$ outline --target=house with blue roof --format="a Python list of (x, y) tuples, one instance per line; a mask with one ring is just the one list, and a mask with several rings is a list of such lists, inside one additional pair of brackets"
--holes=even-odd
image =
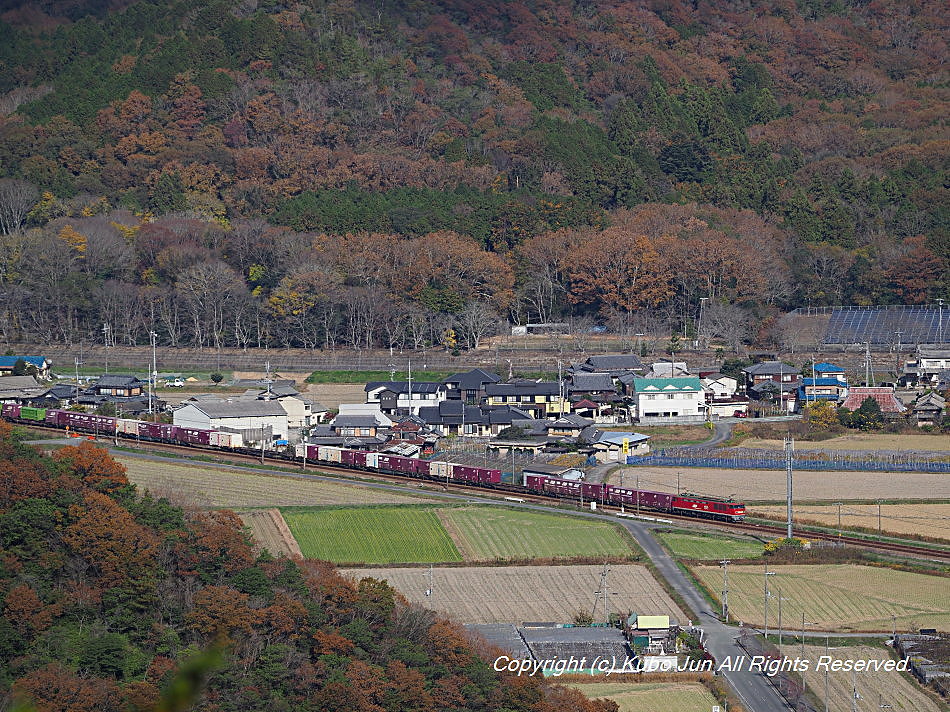
[(840, 403), (848, 396), (848, 385), (846, 381), (836, 377), (817, 377), (815, 378), (803, 378), (798, 388), (797, 400), (800, 407), (807, 403), (822, 400), (828, 400), (835, 404)]
[(37, 372), (20, 375), (33, 375), (47, 380), (50, 376), (51, 363), (45, 357), (37, 356), (9, 355), (8, 356), (0, 356), (0, 376), (13, 375), (14, 370), (18, 361), (21, 360), (28, 366), (33, 366)]
[(847, 383), (847, 379), (844, 368), (834, 364), (826, 362), (822, 362), (820, 363), (815, 363), (813, 369), (816, 379), (817, 377), (828, 378), (835, 378), (846, 383)]

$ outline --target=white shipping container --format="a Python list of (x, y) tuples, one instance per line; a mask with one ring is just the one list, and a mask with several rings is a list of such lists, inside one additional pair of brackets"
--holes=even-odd
[(117, 432), (134, 436), (138, 435), (138, 425), (139, 421), (131, 419), (118, 418), (117, 421)]
[(225, 448), (238, 448), (242, 447), (242, 438), (240, 434), (221, 431), (213, 431), (210, 435), (210, 445)]
[(319, 460), (326, 462), (341, 463), (342, 461), (342, 449), (338, 447), (326, 446), (320, 446), (318, 451), (319, 455)]
[(305, 443), (298, 443), (295, 447), (295, 457), (303, 460), (306, 448), (307, 447)]
[(366, 466), (370, 468), (378, 468), (378, 463), (379, 453), (375, 452), (366, 452)]
[(438, 477), (442, 478), (451, 477), (451, 463), (443, 461), (434, 461), (430, 463), (429, 474), (434, 477)]

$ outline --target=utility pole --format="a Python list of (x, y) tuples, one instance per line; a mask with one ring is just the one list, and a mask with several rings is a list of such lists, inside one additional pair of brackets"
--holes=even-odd
[(424, 593), (425, 597), (431, 600), (434, 592), (433, 581), (433, 566), (430, 562), (430, 566), (427, 573), (427, 587)]
[(768, 576), (774, 576), (776, 572), (769, 572), (767, 563), (765, 564), (764, 581), (764, 636), (767, 641), (768, 633), (768, 599), (770, 595), (768, 585)]
[(108, 373), (109, 371), (108, 359), (109, 351), (109, 335), (112, 328), (106, 323), (104, 323), (102, 329), (104, 337), (105, 357), (105, 372)]
[(791, 539), (793, 535), (793, 439), (787, 436), (784, 441), (787, 482), (787, 538)]
[(901, 343), (901, 337), (903, 332), (901, 330), (897, 330), (895, 333), (897, 337), (897, 349), (895, 363), (895, 383), (900, 375), (900, 360), (902, 344)]
[(678, 497), (681, 493), (680, 480), (680, 474), (682, 473), (677, 472), (677, 493)]
[(941, 345), (944, 341), (943, 337), (942, 318), (942, 310), (944, 303), (944, 299), (940, 298), (937, 299), (938, 305), (938, 318), (939, 322), (938, 331), (938, 338)]
[(80, 386), (79, 377), (79, 366), (82, 362), (78, 357), (74, 357), (75, 366), (76, 388), (76, 403), (78, 406), (79, 392), (79, 384)]
[(596, 611), (597, 603), (598, 598), (602, 600), (603, 608), (603, 613), (604, 623), (609, 625), (610, 621), (609, 612), (609, 597), (608, 576), (610, 569), (605, 561), (600, 577), (600, 589), (595, 592), (595, 600), (592, 612)]
[[(411, 416), (412, 412), (412, 387), (411, 364), (411, 358), (407, 359), (408, 365), (407, 376), (408, 374), (408, 411)], [(463, 401), (463, 413), (464, 411), (464, 399)], [(398, 394), (397, 396), (397, 407), (398, 405)]]
[(639, 476), (639, 472), (637, 472), (636, 477), (636, 487), (635, 492), (636, 492), (635, 496), (636, 502), (636, 513), (638, 517), (640, 514), (640, 497)]
[(154, 331), (150, 331), (149, 333), (152, 350), (152, 359), (151, 372), (149, 378), (149, 406), (148, 411), (150, 419), (152, 419), (153, 411), (153, 401), (155, 386), (156, 388), (155, 380), (157, 376), (156, 361), (156, 343), (157, 335)]
[(842, 502), (836, 502), (834, 503), (837, 507), (837, 532), (839, 539), (841, 535), (841, 512)]
[(723, 569), (722, 609), (722, 618), (723, 622), (728, 622), (728, 595), (729, 591), (728, 584), (728, 565), (732, 560), (725, 559), (718, 562)]
[(704, 306), (705, 302), (710, 298), (706, 297), (700, 297), (700, 305), (699, 318), (697, 326), (697, 343), (699, 347), (702, 347), (702, 334), (701, 330), (702, 324), (702, 319), (704, 310)]
[(882, 536), (882, 524), (881, 507), (882, 501), (878, 498), (877, 503), (879, 532), (879, 536)]

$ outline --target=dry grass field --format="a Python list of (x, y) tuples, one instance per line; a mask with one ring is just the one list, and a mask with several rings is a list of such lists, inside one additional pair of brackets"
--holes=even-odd
[(578, 689), (587, 697), (591, 699), (609, 698), (618, 704), (620, 712), (708, 712), (718, 704), (715, 697), (699, 682), (666, 683), (595, 683), (569, 683), (568, 686)]
[[(853, 681), (851, 672), (828, 672), (828, 712), (851, 712), (853, 689), (857, 691), (856, 708), (860, 712), (880, 712), (882, 704), (887, 704), (892, 712), (941, 712), (946, 710), (946, 706), (939, 703), (917, 684), (896, 671), (864, 671), (854, 673)], [(814, 663), (826, 652), (823, 646), (805, 646), (805, 657), (813, 662), (810, 670), (804, 673), (805, 682), (817, 698), (823, 703), (825, 698), (825, 671), (815, 672)], [(886, 660), (891, 659), (887, 652), (880, 648), (860, 646), (854, 647), (831, 648), (828, 653), (833, 659), (850, 660)], [(799, 655), (797, 646), (792, 653), (786, 655)]]
[[(914, 630), (923, 627), (933, 627), (943, 630), (950, 628), (950, 578), (860, 565), (790, 565), (769, 567), (777, 575), (769, 577), (769, 591), (777, 598), (779, 589), (783, 598), (783, 616), (789, 630), (800, 628), (802, 611), (814, 629), (840, 632), (891, 631), (895, 617), (898, 631)], [(729, 566), (729, 601), (732, 617), (759, 627), (763, 624), (764, 566)], [(722, 569), (717, 566), (696, 566), (691, 570), (718, 599), (723, 579)], [(777, 603), (773, 598), (769, 604), (770, 629), (777, 625)]]
[(341, 403), (364, 403), (366, 396), (364, 389), (366, 383), (352, 384), (326, 383), (322, 384), (304, 384), (301, 379), (298, 383), (298, 388), (302, 389), (306, 388), (306, 395), (317, 401), (328, 409), (337, 410)]
[(117, 454), (115, 458), (127, 467), (129, 479), (141, 489), (148, 489), (156, 495), (168, 497), (172, 502), (201, 507), (262, 507), (351, 504), (420, 503), (424, 499), (354, 485), (302, 480), (286, 477), (262, 475), (207, 466), (146, 460)]
[[(843, 450), (866, 451), (915, 451), (950, 452), (950, 439), (943, 435), (918, 433), (905, 434), (850, 433), (841, 436), (819, 441), (796, 440), (795, 445), (796, 450)], [(742, 447), (783, 450), (783, 440), (751, 438), (742, 442)]]
[[(343, 573), (354, 578), (370, 577), (386, 579), (409, 600), (440, 612), (462, 623), (519, 623), (525, 621), (548, 621), (569, 622), (577, 611), (591, 612), (600, 583), (601, 565), (566, 565), (562, 566), (528, 566), (439, 568), (433, 569), (432, 596), (426, 597), (425, 591), (428, 586), (428, 568), (394, 568), (346, 569)], [(686, 618), (645, 567), (638, 565), (612, 565), (608, 580), (611, 608), (613, 612), (670, 615), (685, 624)]]
[(275, 556), (282, 554), (289, 556), (302, 557), (302, 552), (279, 510), (272, 508), (271, 509), (251, 510), (238, 513), (246, 527), (250, 529), (255, 542), (255, 550), (260, 551), (265, 549)]
[[(834, 472), (819, 472), (799, 470), (794, 473), (794, 491), (796, 499), (836, 501), (854, 499), (950, 499), (950, 475), (934, 473)], [(701, 468), (638, 467), (624, 467), (624, 484), (632, 487), (638, 474), (641, 488), (667, 492), (676, 492), (679, 473), (681, 490), (703, 494), (723, 496), (734, 495), (737, 499), (784, 502), (786, 490), (786, 475), (784, 471)], [(615, 472), (610, 477), (611, 484), (619, 484), (620, 472)]]
[[(901, 534), (916, 534), (950, 541), (950, 504), (881, 504), (881, 527), (884, 533)], [(878, 506), (874, 504), (861, 505), (857, 504), (846, 504), (841, 507), (841, 527), (862, 527), (878, 530)], [(795, 520), (810, 523), (815, 522), (833, 527), (838, 525), (838, 506), (802, 505), (794, 507)], [(751, 516), (776, 516), (785, 521), (786, 511), (784, 506), (754, 506), (750, 511)]]

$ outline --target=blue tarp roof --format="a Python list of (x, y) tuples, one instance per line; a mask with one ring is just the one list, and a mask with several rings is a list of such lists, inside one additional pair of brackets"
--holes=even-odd
[(826, 362), (823, 362), (814, 364), (814, 369), (816, 372), (823, 373), (833, 372), (840, 373), (844, 373), (844, 369), (842, 367)]
[(28, 364), (32, 364), (39, 368), (43, 366), (46, 361), (45, 357), (39, 356), (21, 356), (15, 355), (13, 356), (0, 356), (0, 368), (10, 368), (14, 367), (17, 361), (21, 359)]

